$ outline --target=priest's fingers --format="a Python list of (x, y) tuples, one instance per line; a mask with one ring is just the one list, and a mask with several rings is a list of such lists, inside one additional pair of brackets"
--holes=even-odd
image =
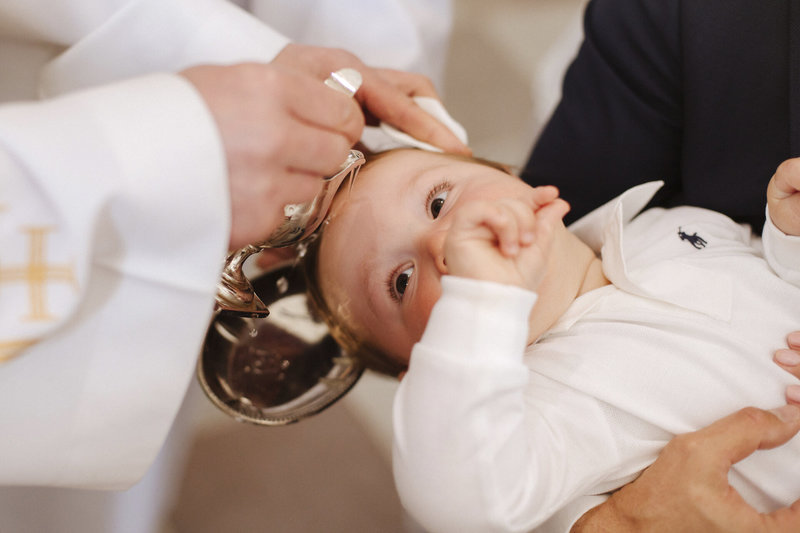
[(320, 178), (306, 173), (294, 172), (285, 168), (277, 167), (266, 177), (255, 172), (248, 176), (239, 175), (240, 179), (230, 178), (229, 182), (231, 203), (231, 230), (229, 242), (230, 249), (237, 249), (246, 245), (263, 241), (285, 221), (284, 207), (289, 204), (303, 203), (312, 199), (320, 189)]
[(355, 95), (369, 113), (417, 139), (440, 148), (446, 152), (469, 155), (472, 151), (458, 139), (448, 127), (428, 113), (421, 109), (413, 100), (413, 96), (428, 92), (423, 83), (415, 87), (407, 87), (402, 90), (374, 71), (367, 70), (361, 90)]
[(416, 105), (412, 100), (413, 96), (436, 96), (433, 86), (426, 77), (416, 74), (372, 68), (366, 65), (355, 56), (343, 50), (301, 45), (293, 43), (286, 46), (276, 57), (273, 63), (306, 72), (320, 80), (324, 80), (334, 71), (347, 67), (356, 69), (361, 73), (363, 82), (355, 97), (362, 105), (367, 113), (394, 126), (420, 140), (441, 148), (448, 152), (468, 154), (472, 153), (446, 126)]
[(205, 102), (218, 128), (226, 158), (232, 211), (231, 249), (265, 239), (283, 221), (283, 206), (290, 203), (301, 203), (311, 200), (320, 188), (320, 179), (325, 175), (335, 173), (345, 159), (352, 143), (359, 138), (363, 127), (363, 116), (354, 101), (345, 95), (331, 89), (307, 74), (270, 64), (243, 64), (230, 66), (200, 66), (187, 69), (181, 73), (197, 90)]

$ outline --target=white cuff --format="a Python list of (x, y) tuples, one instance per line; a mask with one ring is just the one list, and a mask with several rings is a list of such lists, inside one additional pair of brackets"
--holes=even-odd
[(466, 359), (489, 356), (519, 359), (527, 346), (528, 328), (528, 317), (537, 297), (535, 293), (513, 286), (445, 275), (442, 279), (442, 295), (433, 308), (427, 326), (420, 343), (433, 350), (455, 354)]

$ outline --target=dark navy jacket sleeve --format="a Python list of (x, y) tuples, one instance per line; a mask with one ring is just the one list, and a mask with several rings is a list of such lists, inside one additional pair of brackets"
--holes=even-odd
[(799, 88), (790, 75), (800, 61), (800, 53), (790, 28), (800, 17), (800, 8), (787, 0), (766, 3), (753, 0), (592, 0), (585, 14), (585, 41), (564, 79), (563, 98), (539, 139), (522, 174), (530, 184), (555, 183), (573, 207), (568, 223), (636, 184), (655, 179), (665, 180), (665, 187), (654, 200), (655, 205), (689, 204), (715, 209), (761, 230), (766, 185), (780, 161), (800, 154), (792, 142), (791, 128), (797, 128)]

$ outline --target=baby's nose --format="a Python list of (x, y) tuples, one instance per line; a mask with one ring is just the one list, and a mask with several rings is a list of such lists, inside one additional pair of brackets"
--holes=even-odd
[(432, 231), (427, 235), (425, 243), (427, 250), (434, 262), (437, 269), (442, 275), (447, 274), (446, 260), (444, 254), (444, 243), (447, 233), (445, 230), (439, 230), (435, 231)]

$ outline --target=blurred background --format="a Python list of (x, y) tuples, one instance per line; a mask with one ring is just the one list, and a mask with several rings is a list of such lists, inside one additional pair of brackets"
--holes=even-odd
[[(292, 426), (264, 428), (237, 423), (216, 410), (193, 381), (173, 431), (156, 465), (139, 485), (124, 493), (103, 493), (75, 490), (28, 488), (0, 488), (0, 533), (90, 533), (333, 532), (421, 532), (402, 510), (394, 490), (391, 469), (391, 405), (396, 382), (368, 373), (343, 400), (320, 414)], [(448, 111), (467, 128), (474, 154), (514, 165), (523, 165), (540, 128), (559, 98), (561, 77), (581, 38), (580, 19), (585, 0), (455, 0), (449, 42), (431, 68)]]

